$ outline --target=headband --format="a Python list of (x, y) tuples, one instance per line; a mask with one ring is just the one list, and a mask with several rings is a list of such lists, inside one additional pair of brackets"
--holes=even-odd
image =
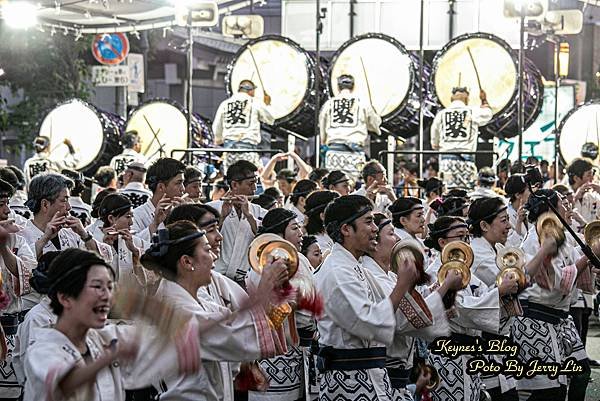
[(442, 229), (436, 230), (433, 229), (434, 225), (433, 224), (429, 224), (428, 226), (429, 230), (429, 236), (439, 236), (445, 234), (450, 231), (454, 229), (461, 228), (467, 228), (468, 230), (468, 226), (465, 222), (460, 224), (454, 225)]
[(148, 254), (154, 257), (164, 257), (168, 252), (170, 247), (184, 242), (193, 240), (201, 237), (205, 235), (205, 231), (201, 230), (191, 234), (175, 240), (169, 240), (169, 233), (168, 229), (159, 229), (156, 235), (152, 239), (152, 246), (147, 250)]
[(239, 85), (239, 89), (241, 89), (248, 90), (248, 91), (256, 89), (256, 85), (249, 81), (245, 81)]
[(345, 224), (351, 223), (364, 215), (369, 212), (372, 211), (372, 207), (368, 206), (366, 206), (347, 218), (343, 220), (338, 223), (340, 227)]
[(189, 180), (184, 180), (183, 184), (186, 186), (192, 183), (196, 182), (200, 182), (202, 181), (202, 177), (201, 176), (197, 176), (197, 177), (190, 178)]
[(327, 184), (330, 185), (336, 185), (343, 182), (347, 182), (350, 181), (349, 177), (345, 175), (344, 175), (337, 180), (332, 182), (329, 182), (329, 180), (327, 180)]
[[(48, 288), (48, 294), (56, 293), (56, 288), (58, 284), (62, 282), (68, 278), (74, 273), (84, 268), (94, 265), (101, 265), (109, 269), (115, 274), (114, 269), (103, 260), (99, 258), (89, 259), (88, 263), (77, 265), (73, 268), (68, 270), (63, 270), (61, 273)], [(40, 278), (45, 278), (47, 281), (48, 277), (46, 273)]]
[(214, 224), (218, 224), (219, 220), (217, 219), (212, 219), (208, 221), (200, 225), (201, 224), (197, 224), (199, 228), (209, 227), (210, 226)]
[(317, 243), (318, 243), (318, 241), (316, 237), (312, 235), (308, 236), (305, 236), (303, 237), (302, 246), (303, 249), (307, 249), (310, 245)]
[(276, 223), (270, 226), (264, 226), (264, 225), (259, 228), (258, 232), (259, 236), (261, 234), (272, 232), (275, 228), (282, 226), (286, 227), (285, 226), (292, 220), (298, 217), (296, 213), (292, 212), (291, 211), (291, 215)]
[(132, 203), (127, 203), (129, 204), (126, 204), (111, 210), (107, 210), (106, 206), (105, 208), (100, 208), (99, 213), (100, 218), (108, 216), (110, 214), (114, 214), (112, 215), (118, 214), (118, 213), (132, 208)]
[(389, 219), (384, 219), (377, 225), (378, 231), (380, 231), (387, 225), (393, 222)]
[(472, 219), (468, 218), (467, 223), (469, 226), (473, 226), (476, 224), (480, 222), (496, 216), (507, 209), (509, 207), (507, 206), (503, 206), (492, 213), (483, 217), (476, 219)]
[(327, 207), (329, 203), (324, 204), (318, 205), (310, 209), (304, 211), (305, 215), (310, 216), (321, 212)]
[(392, 213), (393, 216), (400, 216), (400, 217), (408, 215), (414, 211), (417, 210), (424, 209), (423, 205), (418, 203), (416, 204), (415, 204), (409, 209), (403, 211), (393, 212)]

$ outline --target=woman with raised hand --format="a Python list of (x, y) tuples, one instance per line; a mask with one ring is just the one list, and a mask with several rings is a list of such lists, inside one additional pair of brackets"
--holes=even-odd
[[(295, 213), (283, 208), (277, 208), (268, 212), (265, 216), (258, 234), (276, 234), (293, 245), (298, 252), (299, 265), (295, 276), (291, 278), (290, 283), (298, 293), (298, 297), (291, 302), (294, 306), (295, 311), (292, 317), (294, 324), (285, 324), (285, 332), (291, 344), (295, 337), (299, 337), (299, 343), (289, 347), (288, 353), (259, 361), (260, 365), (266, 372), (271, 384), (265, 392), (249, 392), (249, 401), (270, 400), (292, 401), (300, 399), (303, 393), (304, 379), (303, 369), (308, 367), (303, 363), (303, 356), (302, 347), (310, 347), (316, 331), (316, 322), (310, 312), (298, 308), (301, 296), (315, 296), (313, 276), (313, 269), (308, 259), (300, 253), (303, 239), (301, 226)], [(249, 288), (257, 282), (259, 277), (255, 272), (251, 271), (247, 279)]]
[[(50, 307), (58, 319), (53, 327), (42, 327), (31, 331), (24, 363), (26, 380), (24, 394), (24, 401), (66, 399), (91, 401), (108, 400), (122, 401), (126, 399), (124, 389), (127, 377), (135, 378), (135, 386), (146, 387), (155, 380), (173, 375), (196, 373), (199, 368), (199, 354), (196, 324), (185, 319), (167, 319), (182, 323), (176, 327), (165, 323), (162, 336), (158, 336), (149, 328), (106, 324), (113, 300), (115, 275), (111, 267), (94, 253), (70, 247), (54, 259), (48, 272)], [(179, 333), (169, 337), (163, 335), (168, 330)]]
[(99, 218), (103, 224), (95, 226), (91, 233), (96, 240), (110, 245), (113, 249), (114, 256), (111, 264), (116, 275), (116, 279), (119, 284), (136, 284), (142, 288), (146, 286), (148, 280), (146, 272), (140, 262), (141, 255), (150, 244), (138, 237), (134, 236), (131, 230), (133, 223), (133, 217), (132, 204), (128, 197), (115, 193), (106, 196), (102, 201), (98, 211)]
[(202, 368), (198, 376), (182, 376), (175, 379), (165, 380), (160, 400), (233, 400), (233, 380), (230, 365), (224, 362), (247, 361), (274, 356), (285, 351), (285, 344), (281, 344), (270, 326), (262, 304), (268, 302), (273, 290), (287, 279), (287, 269), (282, 261), (276, 261), (265, 267), (255, 294), (235, 312), (214, 302), (197, 296), (199, 289), (210, 284), (215, 255), (211, 251), (211, 247), (204, 231), (200, 231), (195, 224), (188, 221), (178, 221), (159, 231), (152, 246), (142, 257), (142, 263), (160, 273), (162, 277), (156, 296), (179, 311), (192, 314), (199, 325), (202, 360)]

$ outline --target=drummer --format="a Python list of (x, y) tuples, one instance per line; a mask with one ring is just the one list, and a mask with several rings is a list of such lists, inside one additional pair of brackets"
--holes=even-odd
[(478, 129), (489, 122), (493, 116), (493, 112), (487, 101), (486, 91), (480, 90), (481, 106), (477, 107), (468, 106), (469, 98), (469, 90), (465, 87), (456, 87), (452, 89), (451, 104), (437, 114), (431, 127), (431, 141), (432, 149), (447, 152), (456, 152), (456, 154), (440, 154), (440, 170), (445, 173), (444, 179), (448, 188), (457, 187), (467, 187), (471, 188), (476, 180), (477, 173), (474, 154), (460, 154), (464, 152), (475, 152), (477, 148)]
[(125, 171), (128, 165), (135, 162), (144, 165), (147, 163), (147, 159), (141, 152), (141, 140), (138, 131), (132, 130), (125, 133), (122, 139), (124, 149), (122, 153), (112, 158), (110, 165), (115, 171), (118, 176)]
[(325, 167), (329, 170), (341, 170), (357, 181), (366, 162), (364, 149), (368, 142), (368, 132), (370, 131), (380, 135), (381, 118), (370, 104), (361, 101), (357, 95), (353, 94), (355, 85), (354, 77), (348, 74), (342, 74), (337, 79), (339, 94), (329, 99), (323, 106), (320, 113), (319, 121), (321, 142), (327, 146), (327, 152), (325, 158)]
[(57, 160), (51, 156), (54, 149), (51, 148), (51, 142), (49, 137), (45, 136), (37, 136), (33, 143), (36, 154), (25, 161), (24, 168), (26, 186), (28, 187), (30, 182), (33, 177), (41, 173), (50, 172), (60, 173), (61, 169), (74, 169), (79, 161), (75, 153), (75, 149), (69, 139), (65, 138), (62, 143), (67, 146), (69, 153), (64, 160)]
[[(214, 133), (216, 144), (229, 149), (247, 149), (256, 150), (261, 140), (260, 122), (270, 125), (274, 124), (274, 118), (269, 109), (271, 102), (270, 96), (265, 94), (262, 102), (254, 97), (256, 86), (251, 80), (242, 80), (239, 85), (238, 92), (221, 103), (217, 110), (212, 128)], [(226, 154), (224, 164), (225, 170), (237, 160), (242, 159), (250, 161), (258, 167), (261, 165), (258, 153), (250, 152)]]

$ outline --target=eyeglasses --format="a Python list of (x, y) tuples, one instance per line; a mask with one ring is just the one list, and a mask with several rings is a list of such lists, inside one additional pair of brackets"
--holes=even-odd
[(109, 294), (112, 294), (114, 290), (114, 285), (110, 285), (106, 286), (100, 285), (94, 284), (96, 285), (91, 285), (87, 287), (94, 291), (95, 291), (97, 295), (104, 295), (105, 292)]
[(457, 239), (464, 242), (469, 243), (470, 243), (470, 235), (468, 234), (463, 234), (465, 235), (450, 236), (445, 238), (448, 239)]

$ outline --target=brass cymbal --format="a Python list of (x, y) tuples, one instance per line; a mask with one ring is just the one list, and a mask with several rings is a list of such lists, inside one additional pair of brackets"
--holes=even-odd
[(454, 241), (449, 243), (444, 247), (442, 251), (441, 258), (442, 264), (452, 261), (458, 261), (466, 265), (469, 270), (473, 263), (474, 257), (472, 249), (468, 243), (461, 241)]
[(496, 259), (496, 263), (499, 269), (503, 270), (507, 268), (515, 268), (522, 269), (525, 265), (525, 256), (524, 252), (520, 249), (515, 247), (504, 247), (498, 251)]
[(297, 251), (293, 244), (281, 238), (279, 239), (268, 243), (261, 249), (259, 257), (259, 274), (263, 270), (265, 266), (269, 264), (273, 258), (279, 259), (283, 259), (286, 261), (288, 268), (288, 276), (290, 279), (295, 275), (298, 270), (299, 260)]
[(421, 271), (424, 267), (424, 257), (422, 249), (416, 241), (411, 239), (403, 240), (396, 243), (393, 247), (391, 253), (391, 259), (390, 270), (395, 273), (397, 273), (401, 259), (405, 258), (408, 256), (412, 256), (417, 267), (417, 269), (421, 268)]
[(259, 257), (263, 247), (267, 245), (269, 242), (274, 241), (283, 240), (280, 236), (270, 233), (260, 235), (253, 240), (250, 245), (248, 253), (248, 258), (250, 265), (253, 269), (259, 273), (263, 270), (259, 268)]
[(501, 284), (505, 275), (512, 273), (516, 275), (518, 286), (520, 291), (525, 288), (526, 284), (526, 277), (524, 271), (520, 268), (512, 267), (503, 269), (497, 276), (496, 279), (496, 287), (500, 287)]
[(546, 212), (539, 216), (537, 220), (536, 228), (540, 243), (542, 243), (545, 238), (554, 238), (559, 248), (564, 244), (566, 238), (563, 225), (555, 214), (551, 212)]
[(452, 260), (443, 264), (438, 271), (437, 278), (440, 285), (443, 283), (449, 271), (454, 269), (460, 271), (462, 278), (462, 284), (461, 289), (466, 288), (469, 284), (471, 277), (470, 267), (467, 267), (467, 265), (460, 261), (456, 260)]
[(589, 245), (591, 246), (593, 241), (600, 239), (600, 220), (596, 220), (586, 224), (586, 225), (584, 229), (584, 234), (585, 242)]
[(429, 390), (433, 390), (439, 386), (440, 382), (440, 378), (438, 373), (434, 366), (427, 364), (425, 364), (421, 367), (426, 375), (428, 372), (430, 375), (430, 379), (428, 383), (427, 383), (425, 387)]

